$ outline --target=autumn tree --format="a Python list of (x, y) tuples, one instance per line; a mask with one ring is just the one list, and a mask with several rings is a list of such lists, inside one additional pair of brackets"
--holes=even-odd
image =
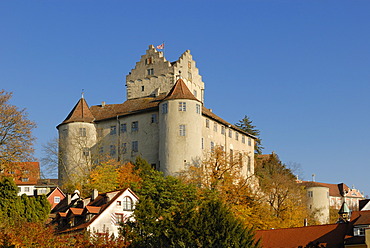
[(242, 130), (256, 137), (257, 138), (255, 141), (255, 153), (258, 154), (262, 154), (262, 151), (264, 147), (262, 145), (262, 141), (260, 137), (260, 130), (257, 129), (252, 123), (253, 123), (247, 115), (245, 115), (245, 117), (237, 123), (234, 125), (236, 126)]
[(32, 135), (32, 130), (36, 127), (35, 123), (29, 120), (25, 109), (19, 109), (15, 106), (9, 103), (9, 102), (13, 94), (2, 90), (0, 92), (0, 166), (4, 169), (14, 166), (14, 162), (23, 162), (32, 160), (34, 138)]

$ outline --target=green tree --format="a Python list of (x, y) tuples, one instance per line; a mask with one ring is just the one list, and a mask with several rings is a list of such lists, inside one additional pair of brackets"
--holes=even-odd
[(262, 141), (260, 137), (260, 130), (258, 130), (252, 123), (252, 121), (246, 114), (245, 117), (237, 123), (234, 125), (236, 126), (242, 130), (256, 137), (257, 138), (255, 141), (255, 153), (258, 154), (262, 154), (262, 151), (264, 147), (262, 145)]

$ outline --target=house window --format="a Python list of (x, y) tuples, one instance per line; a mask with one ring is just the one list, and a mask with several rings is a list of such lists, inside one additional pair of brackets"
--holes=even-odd
[(245, 144), (245, 136), (243, 134), (242, 139), (242, 143)]
[(248, 146), (251, 146), (251, 138), (248, 137)]
[(355, 227), (354, 230), (354, 236), (365, 236), (365, 228), (363, 227)]
[(79, 128), (80, 137), (86, 137), (86, 128)]
[(214, 142), (211, 142), (211, 152), (214, 152)]
[(29, 178), (21, 178), (21, 181), (24, 182), (29, 182)]
[(180, 136), (186, 136), (186, 126), (182, 124), (183, 125), (179, 125)]
[(238, 140), (239, 140), (239, 133), (236, 132), (235, 135), (235, 139)]
[(151, 123), (157, 123), (157, 114), (152, 114), (151, 117)]
[(209, 128), (209, 119), (206, 119), (206, 128)]
[(168, 113), (168, 104), (167, 103), (163, 103), (162, 106), (162, 113), (164, 114)]
[(114, 156), (116, 153), (116, 146), (114, 145), (110, 145), (110, 156)]
[(121, 125), (121, 132), (123, 133), (127, 132), (127, 125), (128, 124), (124, 123), (122, 124)]
[(214, 131), (217, 132), (217, 123), (215, 121), (214, 126)]
[(120, 225), (119, 224), (124, 222), (124, 214), (117, 213), (115, 214), (116, 220), (116, 225)]
[(117, 201), (117, 204), (115, 205), (120, 206), (122, 205), (122, 202), (121, 201)]
[(221, 134), (224, 135), (225, 133), (225, 127), (223, 126), (221, 126)]
[(110, 129), (110, 135), (115, 135), (116, 133), (116, 126), (111, 126)]
[(83, 150), (83, 155), (85, 156), (89, 156), (90, 154), (90, 149), (86, 147), (84, 147)]
[(179, 111), (186, 111), (186, 102), (179, 102)]
[(139, 127), (138, 125), (138, 121), (134, 121), (136, 122), (132, 122), (131, 129), (132, 132), (137, 131), (138, 131)]
[(313, 191), (308, 191), (307, 194), (308, 192), (308, 197), (311, 197), (312, 199), (313, 195)]
[(30, 187), (25, 187), (24, 190), (24, 192), (30, 192)]
[(154, 75), (154, 70), (152, 67), (151, 69), (147, 69), (147, 74), (150, 75)]
[(132, 152), (138, 152), (138, 141), (133, 141), (132, 144)]
[(200, 108), (200, 104), (196, 104), (196, 113), (199, 114), (201, 113)]
[(54, 203), (59, 203), (61, 199), (60, 200), (60, 196), (54, 196)]
[(128, 211), (132, 211), (134, 208), (132, 199), (128, 196), (126, 196), (125, 198), (124, 196), (123, 203), (123, 210)]
[(123, 143), (121, 149), (121, 151), (123, 154), (127, 152), (127, 143)]

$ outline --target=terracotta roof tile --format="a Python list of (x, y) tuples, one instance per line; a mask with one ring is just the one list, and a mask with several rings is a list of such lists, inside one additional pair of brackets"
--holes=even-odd
[(337, 224), (321, 225), (302, 227), (294, 228), (278, 229), (264, 230), (260, 231), (256, 231), (256, 238), (261, 240), (262, 247), (266, 248), (273, 247), (283, 247), (287, 248), (292, 247), (305, 247), (311, 245), (321, 245), (324, 247), (343, 247), (344, 239), (350, 225), (345, 223), (341, 224)]
[(177, 80), (176, 84), (172, 88), (168, 94), (164, 99), (165, 100), (182, 99), (186, 99), (199, 101), (190, 91), (188, 87), (186, 85), (184, 81), (181, 78)]
[(101, 207), (91, 206), (86, 206), (86, 208), (89, 213), (98, 214), (100, 211)]
[(89, 108), (89, 107), (84, 98), (81, 98), (77, 103), (75, 106), (64, 121), (60, 124), (64, 124), (74, 122), (89, 122), (87, 123), (93, 122), (94, 118), (94, 117)]
[(72, 213), (74, 215), (81, 215), (83, 211), (83, 208), (69, 208), (69, 209)]

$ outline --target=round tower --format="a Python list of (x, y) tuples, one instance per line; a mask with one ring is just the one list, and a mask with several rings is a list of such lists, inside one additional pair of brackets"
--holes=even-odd
[(72, 182), (79, 179), (82, 176), (90, 169), (91, 163), (91, 149), (96, 143), (96, 129), (93, 122), (94, 118), (84, 98), (82, 97), (67, 117), (61, 124), (57, 126), (59, 136), (58, 165), (58, 173), (59, 185), (61, 186), (68, 182)]
[(192, 93), (191, 93), (182, 79), (179, 79), (166, 97), (162, 101), (159, 106), (160, 119), (159, 124), (159, 154), (160, 170), (164, 172), (165, 175), (173, 175), (185, 169), (188, 165), (192, 165), (200, 163), (202, 152), (201, 148), (202, 128), (202, 106), (200, 101), (196, 99)]
[(311, 212), (315, 214), (315, 216), (320, 223), (323, 224), (328, 224), (329, 222), (329, 218), (330, 212), (329, 214), (330, 209), (329, 196), (329, 189), (328, 187), (313, 184), (313, 185), (309, 186), (306, 188), (308, 196), (307, 203), (309, 208)]

